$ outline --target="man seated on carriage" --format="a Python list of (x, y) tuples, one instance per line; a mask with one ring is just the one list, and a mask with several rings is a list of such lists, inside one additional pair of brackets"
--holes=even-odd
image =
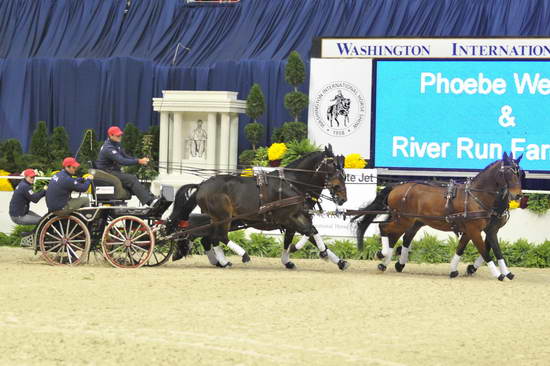
[(149, 163), (149, 158), (145, 157), (137, 159), (126, 154), (120, 145), (122, 138), (123, 132), (118, 126), (113, 126), (108, 129), (108, 136), (100, 150), (97, 162), (95, 162), (96, 168), (102, 170), (119, 178), (123, 186), (133, 194), (137, 196), (141, 203), (144, 205), (154, 206), (159, 200), (141, 184), (135, 175), (124, 173), (121, 170), (121, 166), (139, 165), (145, 165)]
[(49, 212), (64, 210), (75, 210), (89, 205), (89, 199), (85, 197), (71, 198), (71, 194), (73, 191), (80, 192), (86, 192), (88, 189), (91, 183), (92, 176), (88, 176), (86, 179), (80, 178), (73, 178), (77, 169), (80, 165), (74, 157), (68, 157), (63, 160), (63, 170), (53, 176), (49, 184), (46, 195), (46, 202)]
[(35, 178), (37, 174), (33, 169), (27, 169), (23, 171), (24, 179), (19, 183), (10, 201), (9, 212), (11, 220), (16, 224), (21, 225), (34, 225), (38, 224), (42, 217), (30, 210), (30, 202), (38, 203), (40, 199), (46, 195), (46, 191), (44, 190), (37, 192), (32, 191)]

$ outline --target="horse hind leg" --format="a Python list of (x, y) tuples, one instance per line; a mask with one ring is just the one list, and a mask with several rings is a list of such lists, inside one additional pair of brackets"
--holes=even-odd
[[(295, 232), (289, 229), (285, 230), (283, 253), (282, 251), (281, 260), (282, 264), (288, 269), (296, 269), (295, 265), (290, 259), (290, 253), (294, 252), (300, 249), (308, 241), (308, 236), (304, 235), (297, 244), (296, 246), (292, 244), (292, 240), (294, 236)], [(297, 245), (300, 245), (300, 248), (296, 248)]]
[(458, 272), (457, 268), (466, 247), (466, 246), (470, 240), (470, 239), (466, 234), (462, 234), (459, 240), (459, 242), (457, 248), (453, 257), (451, 260), (451, 265), (450, 263), (451, 268), (450, 275), (449, 273), (450, 278), (454, 278), (458, 276)]

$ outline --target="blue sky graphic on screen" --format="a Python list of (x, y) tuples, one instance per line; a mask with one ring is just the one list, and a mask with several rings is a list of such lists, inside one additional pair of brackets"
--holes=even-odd
[(380, 167), (433, 169), (480, 169), (502, 156), (503, 151), (512, 152), (516, 158), (523, 153), (522, 168), (531, 171), (550, 171), (550, 62), (540, 61), (465, 61), (461, 60), (453, 61), (411, 60), (403, 61), (379, 60), (376, 65), (375, 163)]

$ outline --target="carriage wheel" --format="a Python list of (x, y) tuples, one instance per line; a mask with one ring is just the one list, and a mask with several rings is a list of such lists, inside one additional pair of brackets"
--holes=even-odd
[(153, 253), (152, 254), (148, 261), (144, 266), (151, 267), (163, 265), (165, 263), (171, 258), (175, 249), (175, 242), (173, 241), (164, 240), (162, 241), (156, 242)]
[(121, 268), (137, 268), (147, 263), (154, 250), (155, 244), (155, 239), (153, 231), (147, 223), (138, 217), (132, 216), (122, 216), (111, 221), (104, 231), (101, 245), (103, 250), (103, 255), (113, 266)]
[(90, 233), (87, 227), (82, 220), (74, 216), (54, 216), (43, 225), (40, 231), (39, 238), (39, 247), (45, 260), (52, 265), (76, 265), (86, 261), (90, 246)]

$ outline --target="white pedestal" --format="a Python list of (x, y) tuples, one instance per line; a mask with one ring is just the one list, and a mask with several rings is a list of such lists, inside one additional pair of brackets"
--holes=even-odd
[(219, 91), (163, 91), (163, 98), (153, 98), (153, 109), (161, 113), (160, 120), (159, 168), (160, 174), (152, 185), (153, 192), (157, 192), (161, 184), (169, 184), (177, 187), (189, 183), (197, 183), (217, 173), (233, 172), (237, 169), (238, 133), (238, 114), (246, 111), (246, 102), (237, 99), (237, 92)]

